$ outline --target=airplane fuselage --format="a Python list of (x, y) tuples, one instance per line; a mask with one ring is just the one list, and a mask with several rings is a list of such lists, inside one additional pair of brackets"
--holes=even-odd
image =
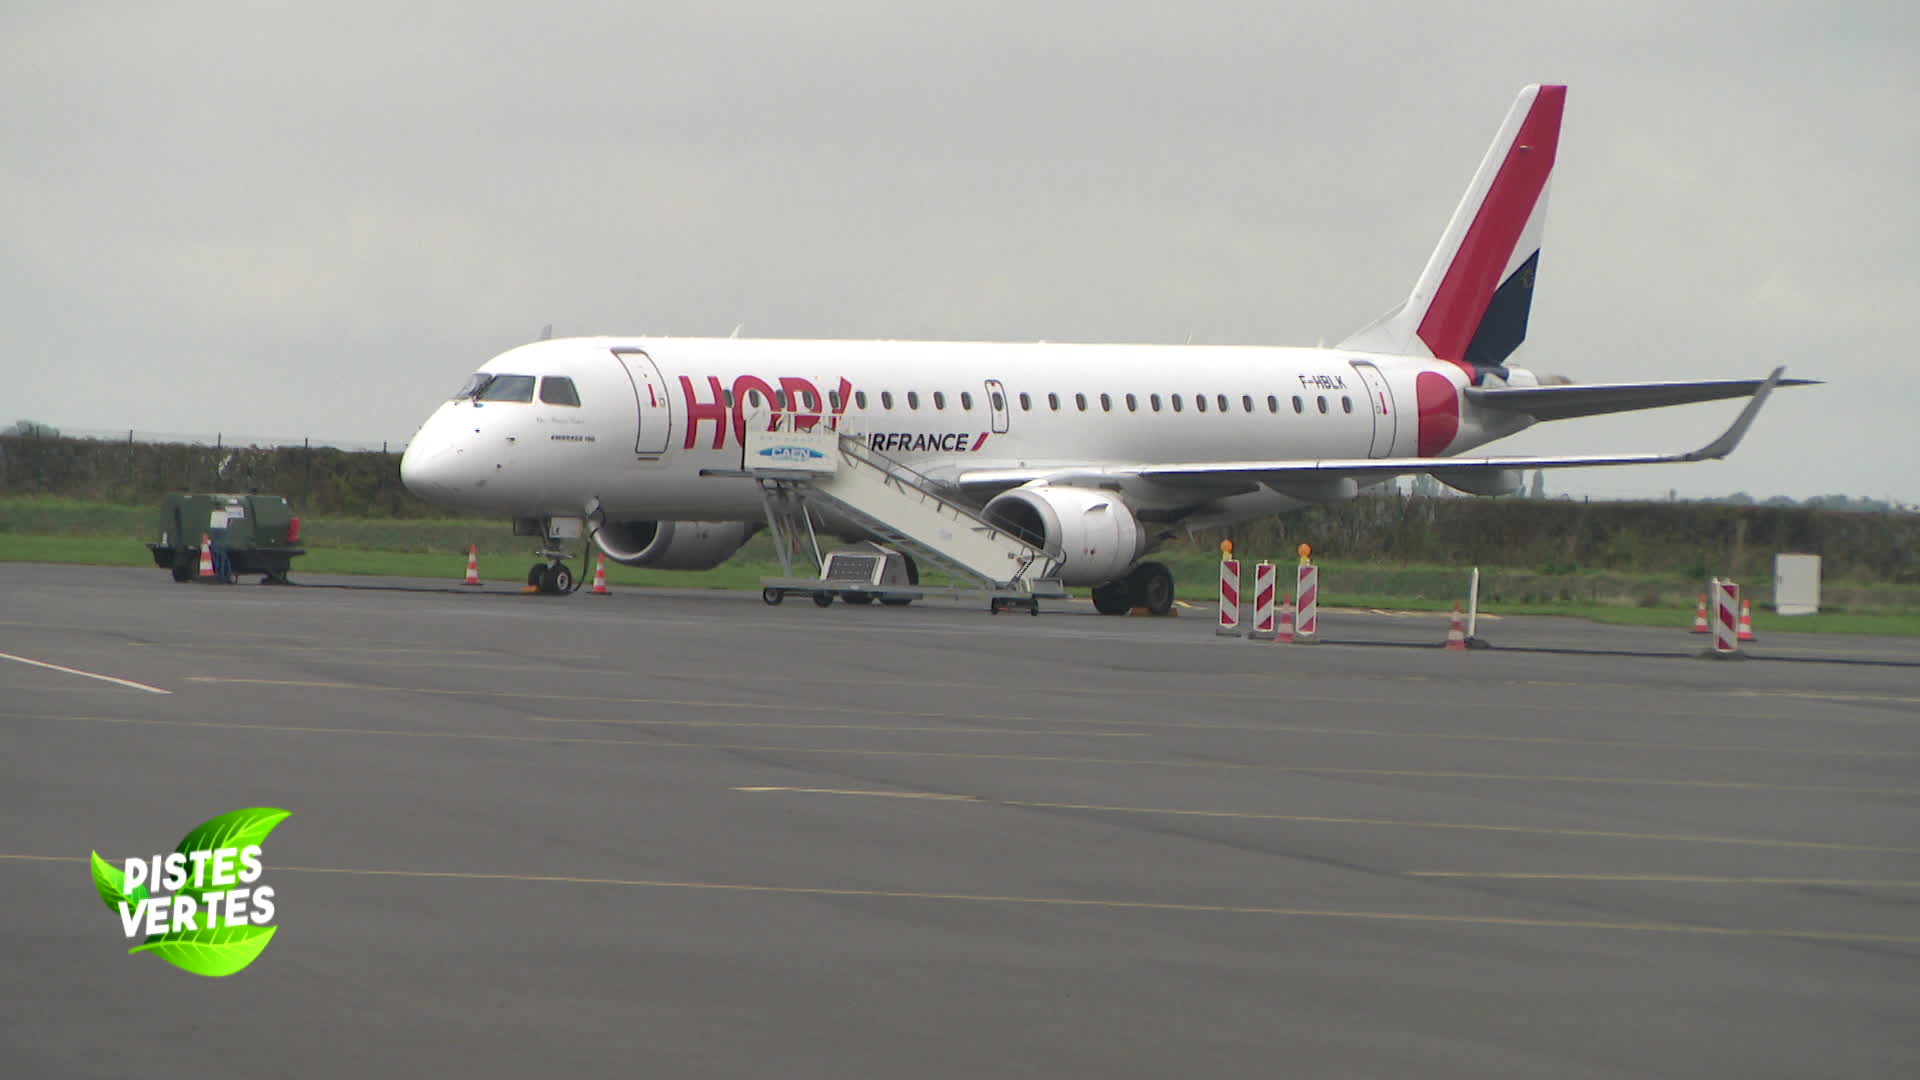
[[(403, 469), (414, 491), (449, 507), (514, 515), (578, 515), (592, 499), (613, 516), (670, 520), (761, 520), (760, 492), (751, 481), (702, 474), (738, 470), (744, 427), (789, 416), (801, 427), (822, 423), (863, 438), (875, 449), (939, 483), (1001, 470), (1028, 472), (1112, 463), (1445, 456), (1526, 427), (1510, 414), (1484, 415), (1461, 398), (1469, 376), (1449, 362), (1325, 349), (1250, 347), (622, 338), (548, 340), (514, 348), (481, 366), (477, 379), (491, 379), (493, 390), (445, 402), (410, 442)], [(1207, 525), (1274, 512), (1322, 497), (1317, 492), (1222, 489), (1217, 498), (1197, 501), (1192, 487), (1156, 492), (1152, 483), (1133, 481), (1127, 498), (1140, 509), (1177, 511)]]

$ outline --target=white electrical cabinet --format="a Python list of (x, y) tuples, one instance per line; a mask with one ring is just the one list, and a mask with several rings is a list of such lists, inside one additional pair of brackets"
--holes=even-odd
[(1821, 556), (1812, 554), (1775, 554), (1773, 597), (1775, 613), (1783, 615), (1815, 614), (1819, 609), (1821, 585)]

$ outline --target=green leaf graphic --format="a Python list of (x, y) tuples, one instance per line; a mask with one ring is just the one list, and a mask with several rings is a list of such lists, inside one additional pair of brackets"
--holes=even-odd
[(206, 977), (221, 977), (233, 974), (249, 966), (261, 953), (278, 930), (278, 926), (248, 926), (227, 926), (163, 935), (131, 949), (129, 953), (152, 952), (183, 970)]
[[(239, 809), (211, 819), (192, 830), (174, 850), (183, 853), (228, 847), (239, 848), (251, 845), (263, 845), (266, 838), (278, 824), (290, 815), (290, 810), (257, 807)], [(190, 879), (173, 895), (193, 897), (197, 901), (210, 891), (222, 891), (229, 886), (216, 886), (211, 883), (211, 863), (210, 859), (202, 881), (198, 886)]]
[(135, 907), (150, 894), (144, 884), (137, 887), (131, 895), (124, 892), (124, 871), (103, 860), (96, 851), (92, 853), (91, 865), (93, 882), (100, 897), (108, 908), (118, 914), (120, 903), (125, 902), (130, 908)]

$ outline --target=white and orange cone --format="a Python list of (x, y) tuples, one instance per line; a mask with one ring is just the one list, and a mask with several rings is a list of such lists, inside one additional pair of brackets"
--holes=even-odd
[(1279, 643), (1291, 643), (1294, 638), (1294, 612), (1291, 594), (1287, 594), (1283, 598), (1274, 640)]
[(597, 558), (596, 567), (591, 588), (589, 591), (591, 595), (611, 595), (606, 583), (605, 564), (605, 557), (604, 552), (599, 552)]
[(1743, 595), (1741, 602), (1737, 634), (1737, 640), (1742, 642), (1758, 640), (1752, 629), (1749, 600)]
[(1444, 649), (1448, 651), (1464, 651), (1468, 649), (1464, 623), (1460, 610), (1459, 604), (1456, 602), (1453, 608)]
[(209, 534), (203, 534), (202, 538), (198, 570), (198, 576), (202, 579), (211, 579), (217, 577), (212, 555), (210, 538)]
[(477, 545), (470, 544), (468, 557), (463, 585), (472, 586), (478, 586), (482, 584), (479, 577), (477, 562)]
[(1707, 615), (1707, 601), (1706, 594), (1702, 593), (1698, 597), (1695, 617), (1691, 632), (1695, 634), (1707, 634), (1711, 632)]

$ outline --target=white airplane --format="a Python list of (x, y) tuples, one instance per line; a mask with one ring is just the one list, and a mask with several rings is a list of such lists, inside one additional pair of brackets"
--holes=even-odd
[[(1164, 565), (1142, 559), (1180, 530), (1230, 524), (1320, 502), (1344, 500), (1398, 475), (1427, 473), (1464, 492), (1493, 495), (1518, 491), (1523, 470), (1721, 459), (1736, 446), (1774, 386), (1805, 384), (1775, 371), (1764, 379), (1574, 385), (1506, 362), (1525, 337), (1566, 87), (1538, 84), (1523, 88), (1407, 300), (1333, 348), (639, 338), (544, 339), (497, 355), (421, 425), (401, 460), (403, 483), (428, 502), (513, 517), (517, 533), (554, 538), (587, 535), (610, 558), (629, 565), (705, 570), (728, 559), (766, 519), (759, 486), (739, 473), (746, 424), (831, 425), (979, 508), (982, 517), (1069, 556), (1059, 572), (1064, 585), (1093, 586), (1096, 607), (1107, 613), (1172, 604), (1172, 580)], [(1499, 457), (1466, 456), (1469, 451), (1542, 421), (1747, 396), (1753, 398), (1723, 435), (1691, 452)], [(1118, 498), (1117, 543), (1075, 537), (1095, 506)], [(569, 591), (572, 574), (551, 550), (527, 579), (548, 591)]]

